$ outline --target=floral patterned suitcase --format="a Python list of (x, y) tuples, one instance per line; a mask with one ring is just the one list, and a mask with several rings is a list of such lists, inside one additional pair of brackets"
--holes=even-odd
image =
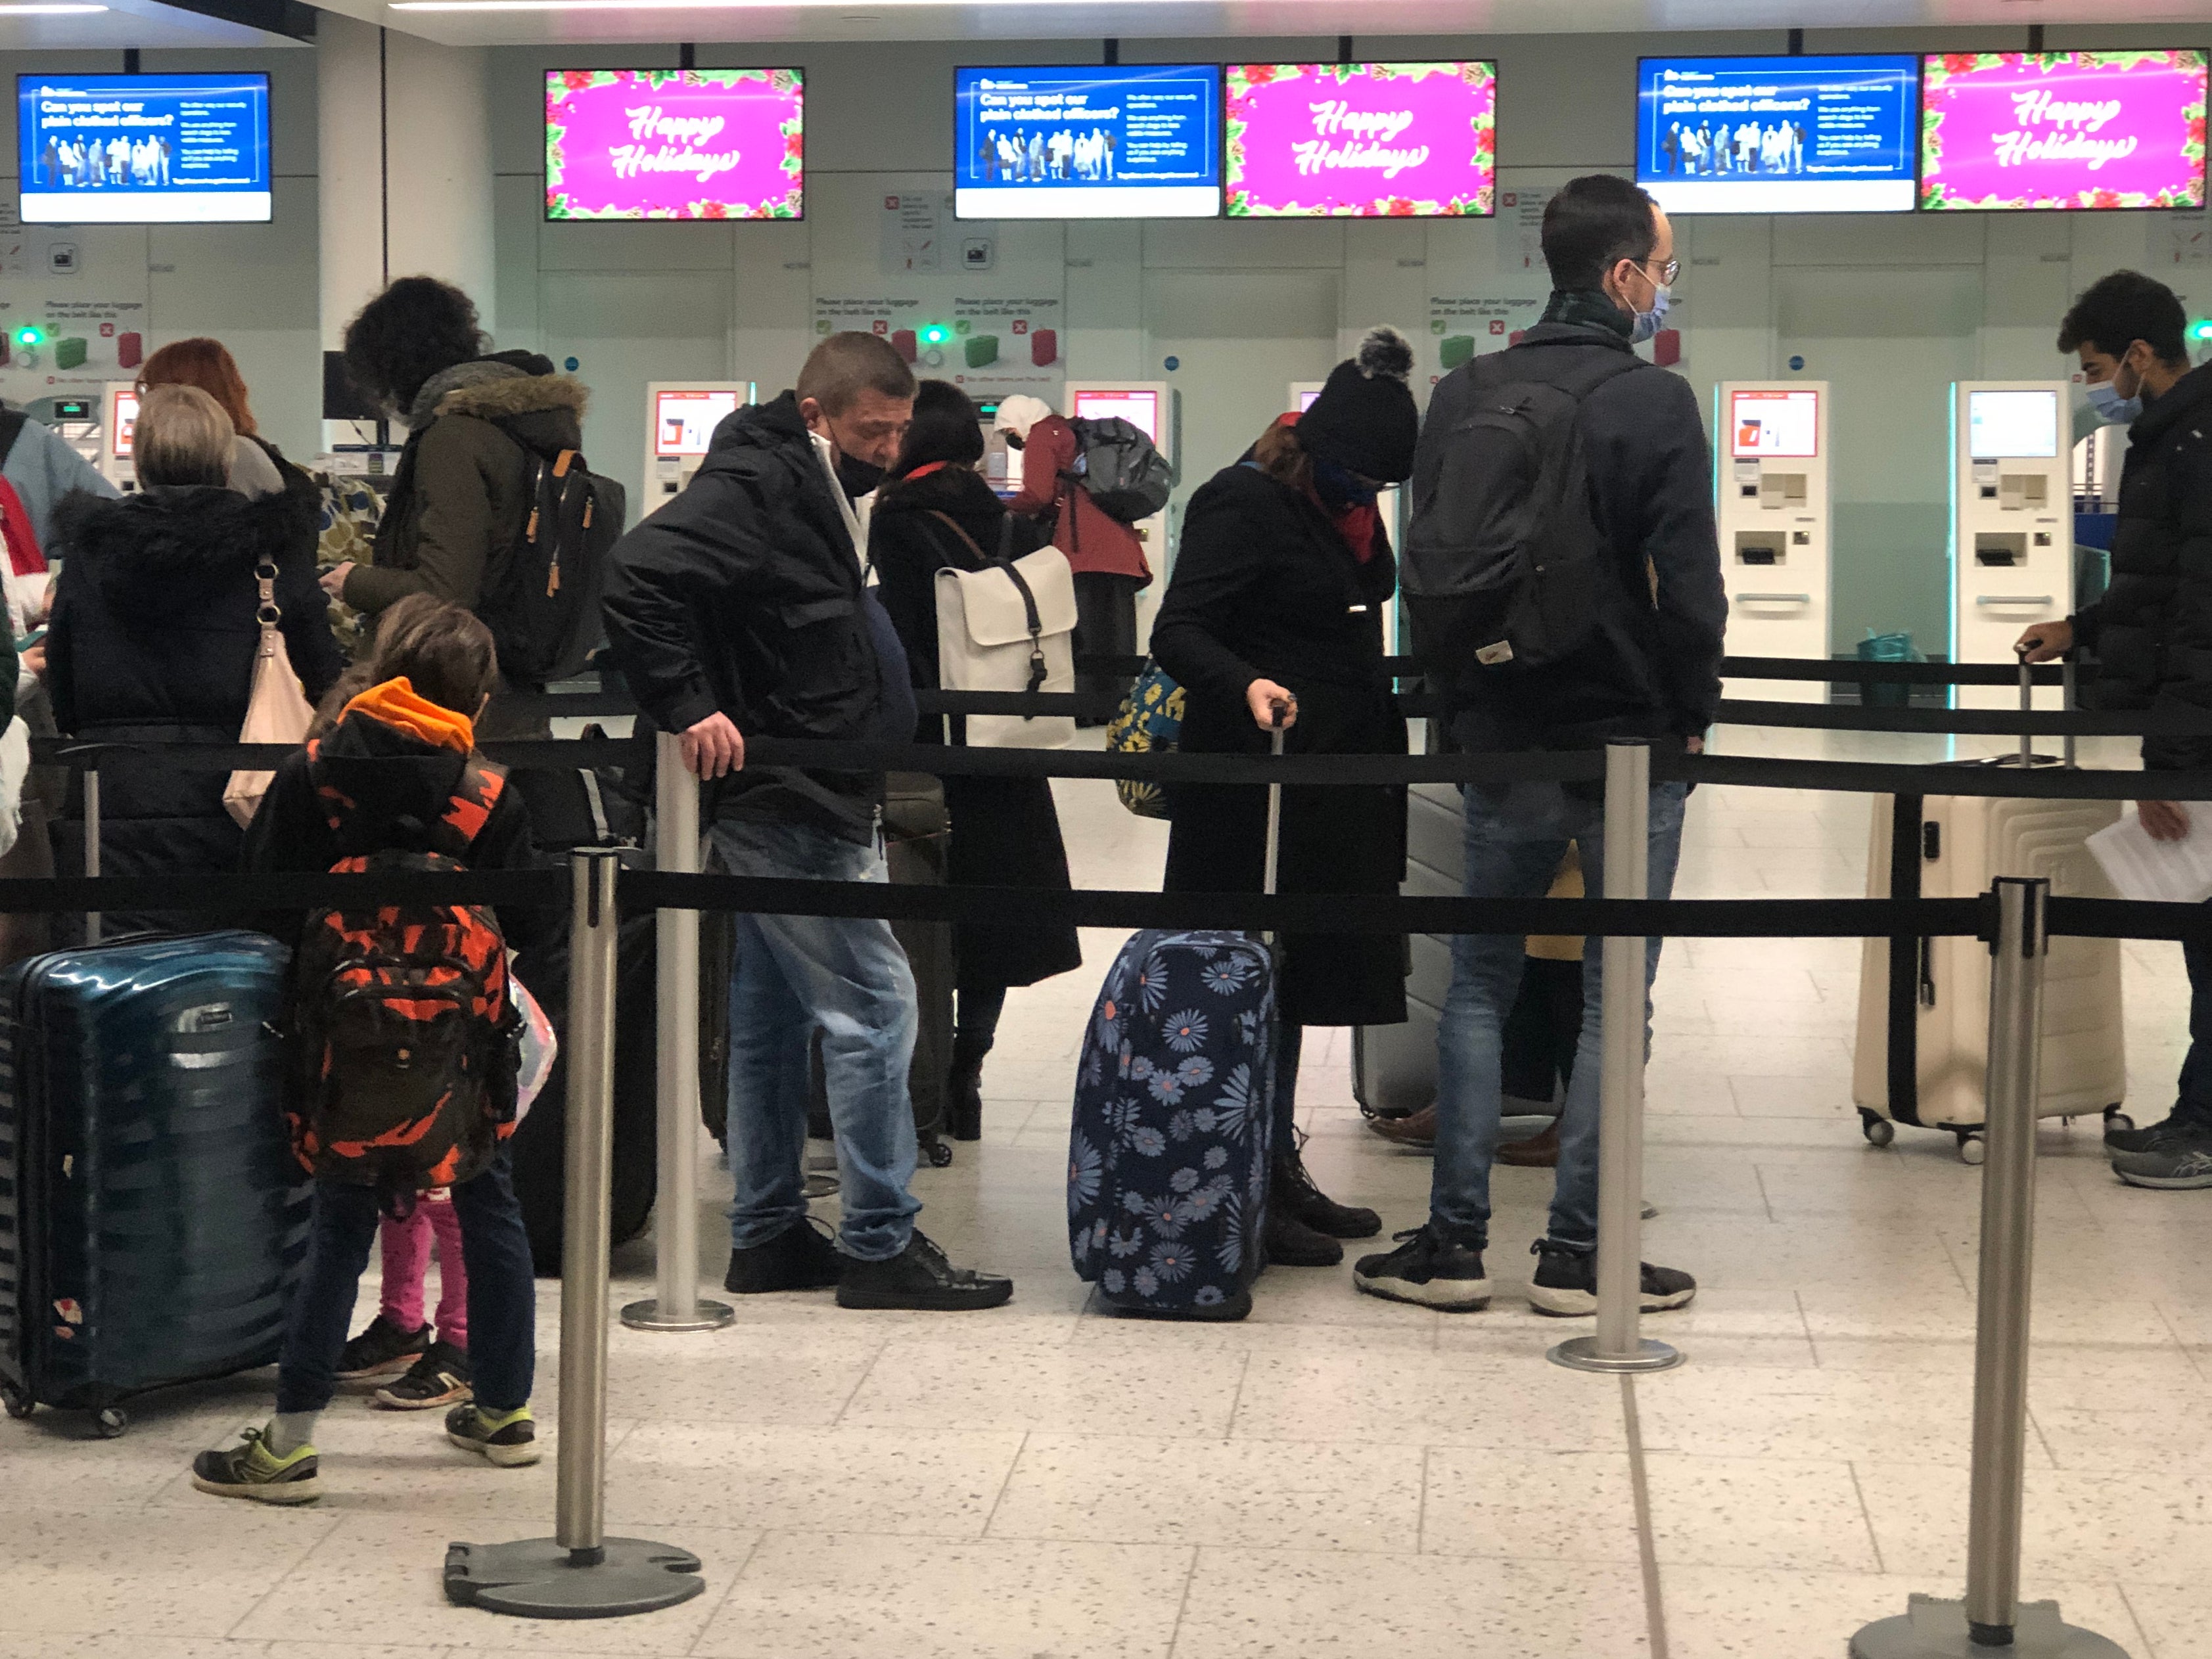
[(1250, 1311), (1250, 1285), (1263, 1264), (1263, 1220), (1272, 1139), (1275, 989), (1272, 956), (1261, 940), (1243, 933), (1144, 931), (1132, 937), (1111, 968), (1085, 1038), (1078, 1079), (1070, 1143), (1068, 1194), (1073, 1264), (1105, 1302), (1127, 1311), (1169, 1318), (1234, 1321)]

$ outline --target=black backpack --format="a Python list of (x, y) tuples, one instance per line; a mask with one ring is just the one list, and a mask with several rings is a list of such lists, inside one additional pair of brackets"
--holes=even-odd
[(551, 460), (534, 452), (529, 454), (528, 510), (515, 541), (491, 561), (478, 611), (494, 635), (503, 676), (512, 683), (539, 684), (578, 674), (604, 640), (601, 601), (610, 550), (623, 532), (627, 496), (620, 483), (590, 471), (580, 452), (565, 449)]
[(1068, 422), (1079, 442), (1078, 456), (1070, 474), (1106, 515), (1122, 524), (1134, 525), (1158, 514), (1166, 506), (1176, 479), (1175, 469), (1140, 428), (1121, 416), (1074, 418)]
[(1415, 468), (1413, 510), (1401, 564), (1401, 581), (1415, 653), (1429, 673), (1444, 684), (1464, 687), (1491, 677), (1537, 670), (1563, 660), (1586, 641), (1620, 585), (1613, 553), (1593, 516), (1586, 459), (1577, 421), (1583, 399), (1614, 376), (1648, 366), (1633, 356), (1607, 352), (1601, 361), (1564, 379), (1544, 378), (1543, 371), (1559, 355), (1548, 348), (1520, 347), (1475, 358), (1458, 370), (1473, 388), (1456, 416), (1423, 430)]

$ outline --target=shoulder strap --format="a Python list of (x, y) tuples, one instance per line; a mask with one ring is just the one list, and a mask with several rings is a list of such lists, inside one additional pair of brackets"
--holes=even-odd
[(936, 520), (952, 531), (973, 554), (981, 565), (988, 567), (994, 563), (1005, 563), (1005, 559), (994, 560), (984, 553), (981, 547), (957, 520), (945, 512), (929, 508), (927, 516)]

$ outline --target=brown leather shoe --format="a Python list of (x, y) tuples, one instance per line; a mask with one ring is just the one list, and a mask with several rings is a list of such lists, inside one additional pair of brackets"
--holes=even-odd
[(1556, 1168), (1559, 1155), (1559, 1135), (1556, 1119), (1538, 1135), (1528, 1139), (1500, 1145), (1495, 1156), (1498, 1163), (1516, 1167)]
[(1395, 1145), (1418, 1151), (1432, 1152), (1436, 1135), (1437, 1111), (1432, 1103), (1408, 1115), (1394, 1117), (1376, 1116), (1366, 1119), (1367, 1127), (1376, 1134)]

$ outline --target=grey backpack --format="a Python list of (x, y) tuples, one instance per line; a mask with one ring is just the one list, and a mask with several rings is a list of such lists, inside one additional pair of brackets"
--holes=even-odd
[(1107, 516), (1132, 526), (1164, 510), (1176, 480), (1175, 469), (1141, 428), (1125, 419), (1116, 416), (1099, 418), (1075, 417), (1068, 422), (1078, 440), (1078, 456), (1070, 473)]

